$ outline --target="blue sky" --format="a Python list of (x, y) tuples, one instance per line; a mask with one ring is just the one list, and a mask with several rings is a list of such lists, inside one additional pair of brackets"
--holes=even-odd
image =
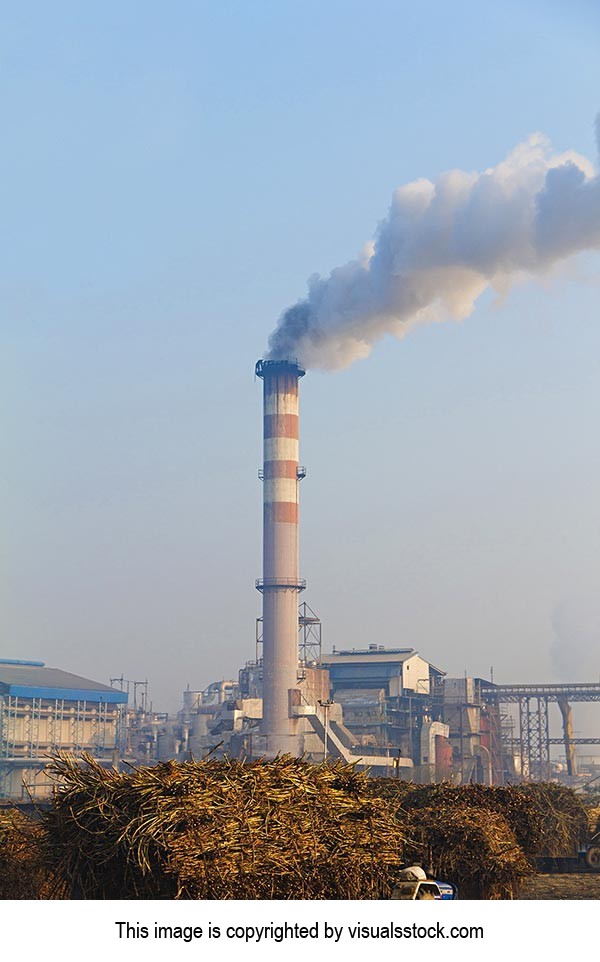
[[(253, 655), (254, 619), (261, 609), (253, 578), (260, 576), (261, 490), (255, 475), (261, 458), (260, 385), (253, 382), (253, 368), (281, 311), (304, 293), (307, 277), (353, 259), (385, 215), (394, 187), (453, 168), (476, 171), (495, 164), (532, 131), (543, 130), (557, 150), (575, 149), (597, 163), (594, 133), (600, 74), (600, 14), (596, 3), (365, 3), (307, 2), (134, 3), (0, 5), (0, 108), (4, 130), (0, 167), (1, 504), (0, 619), (4, 657), (36, 658), (102, 680), (119, 675), (148, 680), (155, 707), (177, 709), (181, 690), (233, 675)], [(493, 673), (498, 681), (587, 680), (598, 678), (600, 524), (598, 251), (566, 263), (552, 277), (515, 287), (501, 303), (484, 294), (470, 319), (420, 327), (401, 342), (387, 338), (366, 359), (341, 372), (309, 374), (302, 382), (301, 456), (310, 473), (302, 485), (302, 574), (309, 583), (306, 599), (322, 616), (325, 645), (409, 644), (453, 675)]]

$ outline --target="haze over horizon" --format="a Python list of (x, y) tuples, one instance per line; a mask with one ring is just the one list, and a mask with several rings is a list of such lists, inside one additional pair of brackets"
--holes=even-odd
[[(0, 46), (6, 76), (1, 94), (6, 140), (0, 163), (4, 188), (0, 300), (2, 415), (0, 446), (3, 547), (0, 563), (1, 657), (36, 659), (104, 682), (116, 676), (147, 680), (154, 707), (175, 712), (188, 683), (194, 690), (236, 673), (254, 654), (254, 623), (261, 607), (253, 582), (261, 573), (261, 393), (252, 369), (283, 309), (303, 299), (306, 277), (328, 274), (360, 252), (398, 185), (437, 180), (445, 170), (489, 171), (535, 131), (544, 131), (558, 156), (571, 152), (598, 164), (594, 119), (599, 111), (600, 10), (587, 2), (506, 4), (495, 10), (473, 2), (407, 4), (346, 2), (179, 4), (175, 13), (152, 1), (141, 11), (110, 1), (97, 8), (65, 2), (4, 10)], [(460, 321), (419, 324), (401, 341), (381, 331), (367, 359), (329, 375), (312, 369), (300, 384), (300, 452), (309, 472), (300, 489), (301, 575), (309, 582), (305, 598), (322, 618), (324, 647), (410, 646), (451, 675), (493, 676), (498, 681), (588, 681), (600, 678), (600, 455), (596, 438), (600, 411), (599, 252), (586, 250), (505, 291), (483, 289)]]

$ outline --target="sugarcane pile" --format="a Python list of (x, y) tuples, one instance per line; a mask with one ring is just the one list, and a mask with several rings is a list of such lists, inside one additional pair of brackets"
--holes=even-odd
[(44, 816), (47, 864), (70, 887), (71, 897), (89, 899), (368, 899), (389, 897), (398, 870), (404, 863), (404, 834), (387, 803), (368, 794), (368, 777), (345, 764), (313, 766), (286, 755), (269, 762), (206, 759), (183, 763), (167, 762), (122, 773), (104, 769), (88, 757), (83, 765), (72, 756), (57, 756), (50, 768), (58, 784), (50, 811)]
[(513, 786), (484, 786), (479, 784), (456, 786), (447, 783), (424, 785), (400, 782), (390, 779), (372, 779), (371, 790), (377, 797), (386, 799), (392, 804), (400, 822), (404, 825), (416, 810), (436, 810), (448, 818), (455, 809), (462, 812), (473, 810), (491, 813), (504, 818), (524, 854), (531, 860), (538, 856), (566, 856), (576, 853), (579, 844), (587, 835), (587, 813), (579, 797), (570, 789), (554, 783), (529, 782)]
[(571, 789), (565, 786), (552, 783), (527, 783), (516, 787), (519, 793), (531, 810), (535, 810), (541, 822), (541, 830), (537, 845), (537, 851), (528, 854), (551, 856), (573, 855), (577, 852), (579, 843), (586, 840), (588, 833), (588, 819), (586, 810), (579, 796)]
[(596, 804), (592, 805), (586, 805), (590, 834), (593, 835), (600, 833), (600, 805)]
[(210, 758), (185, 763), (167, 762), (122, 772), (103, 768), (87, 756), (56, 755), (49, 768), (57, 783), (50, 809), (32, 819), (13, 813), (0, 826), (0, 898), (172, 899), (388, 899), (401, 867), (416, 863), (457, 884), (462, 898), (514, 899), (539, 854), (563, 854), (587, 830), (585, 810), (574, 792), (557, 785), (533, 783), (507, 787), (423, 785), (370, 777), (345, 764), (311, 765), (291, 756), (251, 762)]
[(15, 809), (0, 812), (0, 900), (10, 899), (25, 900), (50, 898), (52, 891), (56, 897), (60, 897), (60, 888), (53, 884), (52, 873), (48, 871), (43, 855), (45, 832), (41, 822), (29, 817)]
[(403, 822), (407, 835), (406, 854), (411, 861), (420, 862), (436, 878), (450, 880), (457, 886), (462, 899), (511, 899), (516, 898), (524, 880), (532, 874), (532, 868), (506, 818), (500, 814), (475, 807), (445, 807), (437, 805), (412, 809)]

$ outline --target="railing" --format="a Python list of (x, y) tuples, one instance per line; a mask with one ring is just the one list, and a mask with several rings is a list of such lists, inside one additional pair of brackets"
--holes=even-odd
[(268, 578), (267, 578), (265, 579), (256, 579), (256, 589), (262, 592), (266, 588), (287, 588), (299, 591), (305, 590), (307, 580), (303, 579)]
[(305, 375), (305, 370), (296, 358), (288, 357), (289, 358), (272, 359), (274, 358), (260, 359), (256, 362), (255, 369), (255, 375), (262, 379), (271, 372), (276, 372), (277, 368), (284, 369), (291, 369), (299, 378)]

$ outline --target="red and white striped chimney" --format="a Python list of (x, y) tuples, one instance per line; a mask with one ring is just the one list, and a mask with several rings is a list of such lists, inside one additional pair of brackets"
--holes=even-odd
[(290, 690), (298, 688), (298, 594), (306, 585), (299, 579), (298, 494), (299, 480), (305, 472), (299, 470), (298, 382), (305, 372), (294, 359), (281, 360), (259, 360), (256, 365), (256, 375), (263, 379), (264, 394), (263, 529), (263, 578), (256, 583), (263, 596), (263, 711), (262, 730), (268, 755), (287, 752), (295, 755), (299, 754), (296, 720), (292, 716)]

